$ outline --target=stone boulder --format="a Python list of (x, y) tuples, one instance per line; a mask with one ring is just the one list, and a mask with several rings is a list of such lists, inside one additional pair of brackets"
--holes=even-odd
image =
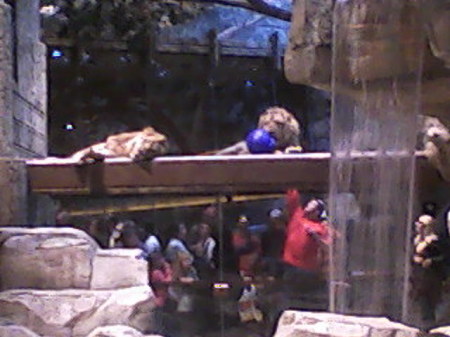
[(30, 330), (22, 326), (14, 325), (3, 325), (5, 326), (0, 326), (0, 337), (38, 337), (40, 336)]
[(7, 321), (24, 326), (40, 335), (55, 337), (85, 337), (96, 328), (107, 325), (126, 325), (146, 332), (150, 327), (154, 306), (154, 295), (149, 286), (141, 286), (111, 291), (107, 290), (84, 290), (80, 289), (62, 290), (8, 290), (0, 293), (0, 317)]
[(429, 331), (430, 334), (439, 335), (443, 335), (450, 336), (450, 326), (444, 326), (436, 328), (435, 328)]
[(111, 326), (106, 326), (97, 328), (90, 333), (87, 337), (163, 337), (159, 335), (144, 335), (139, 331), (135, 329), (128, 326), (120, 325), (113, 325)]
[(285, 52), (284, 63), (286, 77), (292, 83), (308, 84), (320, 88), (323, 86), (327, 88), (331, 78), (331, 57), (332, 27), (332, 16), (334, 0), (299, 0), (293, 2), (292, 17), (291, 25), (289, 35), (289, 42)]
[[(450, 84), (450, 78), (448, 70), (450, 66), (450, 41), (448, 34), (450, 23), (450, 8), (447, 1), (438, 0), (420, 1), (394, 1), (388, 2), (368, 1), (297, 0), (293, 2), (289, 40), (284, 57), (284, 68), (286, 77), (292, 84), (301, 84), (324, 90), (331, 90), (332, 65), (334, 62), (336, 74), (339, 80), (337, 84), (349, 83), (343, 88), (338, 88), (342, 94), (358, 99), (365, 98), (365, 90), (359, 90), (356, 84), (362, 81), (372, 81), (376, 83), (393, 77), (400, 78), (404, 75), (410, 75), (418, 69), (422, 53), (417, 52), (424, 49), (422, 82), (421, 87), (422, 109), (427, 114), (446, 119), (450, 106), (448, 95)], [(401, 7), (398, 12), (399, 22), (389, 22), (388, 17), (398, 17), (394, 14), (388, 15), (383, 10), (391, 12), (391, 8), (382, 8), (389, 3)], [(423, 48), (422, 35), (426, 35), (429, 48)], [(406, 85), (406, 90), (416, 84), (414, 79)], [(337, 28), (337, 36), (333, 42), (333, 25)], [(337, 51), (336, 58), (332, 60), (333, 50)], [(340, 18), (340, 22), (334, 22), (334, 18)]]
[[(339, 64), (339, 74), (351, 80), (377, 80), (383, 78), (407, 73), (413, 69), (417, 62), (417, 51), (421, 46), (422, 40), (418, 39), (414, 34), (422, 29), (418, 24), (418, 9), (406, 1), (400, 2), (402, 8), (397, 8), (405, 19), (394, 23), (373, 23), (373, 17), (384, 16), (392, 8), (372, 2), (341, 4), (335, 17), (342, 18), (342, 22), (333, 22), (333, 10), (336, 6), (333, 0), (299, 0), (294, 2), (293, 8), (292, 23), (290, 29), (289, 42), (285, 56), (285, 69), (288, 80), (293, 83), (307, 84), (321, 88), (329, 87), (331, 76), (332, 48), (342, 48), (341, 54), (345, 52), (346, 61)], [(354, 45), (360, 47), (352, 49), (347, 46), (332, 46), (333, 23), (337, 26), (338, 43), (345, 37), (347, 44)], [(400, 47), (393, 47), (392, 40), (396, 38)], [(372, 66), (375, 61), (378, 67)]]
[(127, 326), (121, 325), (113, 325), (111, 326), (106, 326), (97, 328), (90, 333), (87, 337), (144, 337), (144, 335), (139, 331), (133, 328)]
[(359, 317), (328, 313), (292, 311), (285, 311), (280, 317), (274, 337), (322, 337), (326, 336), (341, 337), (417, 337), (421, 336), (420, 330), (398, 323), (390, 321), (386, 318), (370, 317)]
[(84, 232), (73, 228), (0, 228), (0, 290), (24, 288), (43, 289), (89, 288), (92, 274), (92, 267), (95, 254), (98, 247), (94, 240)]
[(141, 253), (141, 250), (135, 249), (112, 249), (110, 250), (98, 250), (93, 261), (93, 271), (91, 283), (91, 289), (115, 289), (136, 286), (148, 285), (148, 263), (143, 259), (138, 258)]

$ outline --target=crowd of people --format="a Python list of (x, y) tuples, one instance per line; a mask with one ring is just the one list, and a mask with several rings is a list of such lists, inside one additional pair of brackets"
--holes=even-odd
[[(265, 224), (253, 224), (247, 216), (242, 214), (236, 218), (233, 226), (218, 222), (218, 209), (214, 206), (207, 207), (198, 217), (198, 221), (190, 224), (176, 223), (159, 229), (152, 227), (146, 231), (134, 221), (109, 218), (92, 220), (86, 230), (102, 248), (139, 248), (141, 252), (140, 258), (148, 260), (149, 269), (149, 281), (155, 293), (156, 313), (155, 332), (177, 337), (186, 334), (190, 336), (203, 335), (205, 330), (218, 328), (217, 294), (232, 293), (235, 317), (243, 322), (266, 322), (270, 331), (281, 311), (290, 307), (284, 301), (288, 296), (300, 297), (319, 289), (326, 293), (326, 280), (328, 272), (328, 251), (332, 241), (340, 236), (327, 221), (326, 206), (322, 200), (314, 198), (302, 203), (300, 194), (296, 189), (286, 191), (284, 207), (270, 209)], [(436, 310), (449, 283), (450, 261), (450, 246), (448, 236), (437, 231), (437, 221), (434, 213), (429, 210), (416, 219), (414, 230), (411, 281), (412, 297), (418, 305), (423, 320), (431, 324), (436, 321)], [(257, 290), (262, 283), (275, 291), (265, 294), (269, 309), (258, 303)], [(64, 214), (60, 214), (59, 222), (65, 222)]]
[(302, 205), (298, 190), (288, 190), (285, 197), (285, 207), (271, 209), (267, 215), (267, 223), (253, 225), (249, 218), (242, 214), (235, 220), (235, 225), (229, 226), (218, 223), (217, 210), (213, 205), (202, 212), (197, 223), (187, 225), (181, 222), (164, 227), (164, 231), (153, 228), (146, 232), (135, 221), (110, 218), (92, 220), (86, 230), (103, 248), (139, 248), (142, 252), (140, 257), (149, 261), (149, 280), (155, 294), (157, 309), (156, 332), (168, 335), (202, 335), (203, 331), (218, 321), (214, 319), (215, 309), (214, 294), (223, 293), (214, 288), (214, 284), (223, 284), (234, 290), (235, 316), (245, 322), (262, 321), (264, 309), (259, 315), (244, 315), (240, 310), (245, 298), (257, 302), (255, 295), (257, 284), (267, 282), (280, 282), (284, 284), (277, 289), (286, 293), (299, 294), (322, 287), (325, 292), (324, 272), (326, 262), (327, 250), (332, 238), (325, 216), (325, 203), (319, 199), (312, 199)]

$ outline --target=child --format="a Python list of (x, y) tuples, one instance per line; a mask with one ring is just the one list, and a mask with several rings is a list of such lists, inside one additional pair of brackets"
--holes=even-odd
[(149, 279), (155, 295), (155, 302), (156, 306), (155, 315), (155, 333), (162, 334), (166, 332), (164, 328), (166, 320), (165, 318), (167, 310), (169, 310), (168, 305), (169, 295), (168, 288), (173, 279), (171, 266), (164, 258), (161, 252), (155, 252), (150, 255), (150, 272)]
[(161, 308), (165, 306), (168, 296), (168, 285), (172, 282), (173, 278), (172, 271), (170, 264), (164, 259), (163, 255), (159, 252), (154, 252), (150, 257), (150, 275), (149, 279), (154, 291), (155, 295), (156, 306)]
[(179, 251), (176, 255), (174, 262), (172, 263), (174, 284), (170, 286), (169, 291), (171, 298), (176, 301), (177, 305), (176, 312), (179, 319), (180, 328), (182, 335), (185, 334), (188, 336), (194, 336), (197, 329), (197, 323), (198, 317), (194, 317), (194, 293), (192, 287), (192, 283), (199, 280), (196, 269), (193, 266), (193, 258), (191, 254), (181, 251)]

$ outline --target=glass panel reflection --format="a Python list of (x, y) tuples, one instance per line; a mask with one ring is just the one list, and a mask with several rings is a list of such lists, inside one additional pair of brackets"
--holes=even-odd
[[(333, 237), (327, 218), (326, 203), (323, 196), (302, 194), (294, 188), (284, 193), (265, 195), (240, 196), (235, 202), (230, 196), (206, 197), (195, 206), (183, 206), (178, 195), (176, 203), (168, 202), (166, 208), (158, 201), (150, 205), (146, 211), (78, 217), (75, 222), (88, 226), (79, 225), (85, 230), (104, 248), (137, 248), (141, 250), (139, 258), (147, 260), (149, 281), (155, 296), (155, 310), (149, 333), (156, 333), (165, 336), (272, 336), (279, 316), (283, 310), (290, 308), (309, 310), (327, 310), (328, 247)], [(186, 204), (190, 204), (191, 196), (185, 196)]]

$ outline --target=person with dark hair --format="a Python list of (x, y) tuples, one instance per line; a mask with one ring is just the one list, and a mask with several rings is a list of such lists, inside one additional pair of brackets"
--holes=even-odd
[(90, 236), (94, 239), (101, 248), (106, 248), (107, 246), (108, 237), (106, 233), (102, 232), (102, 226), (101, 219), (95, 218), (94, 219), (90, 219), (87, 226), (87, 231)]
[(249, 222), (246, 216), (241, 215), (235, 228), (232, 234), (232, 241), (235, 255), (238, 257), (238, 261), (239, 273), (244, 279), (250, 277), (251, 279), (254, 275), (256, 267), (261, 255), (261, 243), (259, 237), (250, 232), (248, 228)]
[(173, 275), (172, 269), (170, 265), (165, 259), (161, 252), (153, 252), (150, 256), (149, 263), (150, 269), (150, 273), (149, 278), (155, 294), (155, 303), (157, 307), (162, 308), (165, 306), (168, 299), (168, 288), (170, 284), (173, 280)]
[(427, 202), (422, 205), (422, 213), (434, 217), (438, 216), (437, 215), (437, 207), (436, 203), (432, 202)]
[(203, 210), (202, 213), (201, 218), (202, 216), (202, 222), (209, 224), (213, 228), (216, 224), (218, 217), (218, 210), (216, 206), (212, 205), (210, 205)]
[(72, 226), (71, 222), (72, 222), (71, 216), (67, 211), (61, 210), (57, 212), (55, 219), (55, 224), (58, 226)]
[(172, 263), (176, 261), (177, 255), (181, 252), (191, 256), (192, 259), (194, 259), (193, 255), (189, 250), (186, 245), (187, 229), (185, 224), (181, 223), (170, 227), (170, 238), (165, 251), (165, 255), (168, 261)]
[(274, 208), (269, 213), (269, 225), (267, 230), (263, 233), (261, 237), (263, 261), (262, 266), (263, 268), (270, 277), (275, 277), (281, 275), (282, 271), (281, 259), (283, 254), (283, 250), (286, 234), (286, 219), (282, 209)]
[(168, 327), (171, 323), (170, 321), (172, 302), (169, 296), (169, 287), (173, 279), (173, 274), (171, 266), (165, 259), (160, 251), (154, 251), (149, 256), (149, 282), (154, 292), (155, 298), (155, 305), (153, 331), (151, 332), (165, 335), (169, 332)]
[(442, 286), (445, 279), (445, 272), (444, 265), (445, 255), (442, 243), (435, 231), (435, 219), (429, 215), (421, 215), (415, 223), (416, 235), (414, 239), (413, 270), (412, 277), (414, 298), (419, 302), (421, 311), (422, 317), (426, 324), (435, 322), (435, 310), (437, 305), (441, 298), (442, 292)]
[(108, 244), (110, 248), (122, 247), (123, 248), (138, 248), (143, 249), (143, 244), (140, 239), (138, 233), (137, 226), (135, 222), (131, 220), (123, 220), (118, 223), (114, 228), (109, 238), (109, 242)]
[(328, 227), (322, 220), (322, 215), (325, 209), (324, 202), (318, 199), (311, 199), (303, 209), (300, 204), (300, 193), (296, 190), (289, 190), (286, 195), (286, 201), (288, 217), (288, 222), (286, 230), (286, 237), (283, 254), (283, 261), (285, 265), (283, 278), (292, 285), (298, 285), (301, 289), (306, 291), (314, 289), (321, 284), (321, 270), (322, 262), (320, 261), (321, 251), (327, 248), (331, 243), (331, 236)]
[(219, 220), (219, 211), (216, 205), (211, 205), (202, 210), (201, 221), (204, 223), (209, 225), (211, 229), (211, 236), (217, 243), (214, 247), (212, 257), (212, 261), (216, 268), (222, 269), (228, 272), (234, 272), (237, 267), (237, 260), (234, 254), (229, 252), (233, 252), (232, 231), (229, 226), (224, 226)]
[(202, 277), (212, 273), (216, 266), (213, 258), (214, 250), (217, 244), (216, 240), (211, 236), (211, 227), (206, 223), (202, 223), (192, 228), (196, 228), (196, 233), (192, 242), (189, 247), (194, 254), (195, 258), (194, 264), (197, 269)]

